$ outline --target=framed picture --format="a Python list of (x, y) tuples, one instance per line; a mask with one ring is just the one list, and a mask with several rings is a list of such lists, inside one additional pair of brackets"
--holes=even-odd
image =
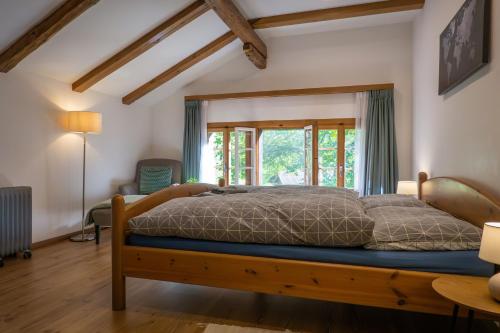
[(439, 90), (439, 95), (442, 95), (450, 91), (488, 63), (489, 59), (490, 43), (490, 27), (491, 5), (490, 0), (466, 0), (460, 9), (445, 29), (440, 36)]

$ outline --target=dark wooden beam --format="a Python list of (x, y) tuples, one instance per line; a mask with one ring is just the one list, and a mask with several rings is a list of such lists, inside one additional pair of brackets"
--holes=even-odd
[(168, 19), (135, 41), (95, 68), (73, 83), (72, 87), (74, 91), (83, 92), (118, 69), (139, 56), (181, 28), (194, 20), (209, 10), (210, 8), (203, 0), (198, 0), (193, 3), (172, 17)]
[(265, 57), (250, 43), (245, 43), (243, 46), (243, 50), (248, 59), (258, 68), (261, 69), (265, 69), (267, 65), (267, 62)]
[(122, 99), (123, 104), (129, 105), (173, 78), (194, 65), (216, 52), (236, 39), (236, 36), (231, 30), (225, 34), (189, 56), (151, 80), (129, 94)]
[(387, 1), (382, 1), (348, 6), (331, 8), (309, 11), (294, 13), (266, 17), (249, 20), (254, 29), (261, 29), (301, 24), (324, 21), (381, 14), (421, 9), (425, 5), (425, 0), (389, 0)]
[(0, 54), (0, 72), (7, 73), (26, 57), (38, 48), (58, 32), (69, 23), (98, 2), (100, 0), (67, 0), (48, 16), (34, 26), (12, 44)]
[(394, 89), (394, 83), (383, 83), (381, 84), (373, 84), (361, 85), (345, 86), (325, 87), (309, 88), (293, 89), (246, 92), (226, 93), (218, 94), (210, 94), (186, 96), (184, 100), (212, 100), (235, 99), (257, 98), (270, 97), (300, 96), (313, 95), (337, 94), (362, 92), (372, 90)]
[[(233, 0), (205, 0), (214, 10), (218, 15), (226, 24), (231, 30), (247, 47), (244, 54), (250, 55), (249, 59), (260, 69), (265, 68), (265, 61), (267, 57), (267, 48), (265, 44), (262, 40), (256, 33), (249, 22), (247, 20), (239, 11), (232, 1)], [(255, 62), (257, 57), (253, 51), (253, 50), (257, 50), (259, 54), (260, 52), (259, 61)], [(252, 50), (248, 54), (247, 50)]]
[[(425, 0), (389, 0), (365, 4), (332, 8), (266, 17), (248, 20), (249, 24), (255, 29), (269, 28), (347, 18), (380, 14), (402, 11), (421, 9), (425, 5)], [(125, 104), (129, 104), (148, 93), (143, 90), (146, 85), (153, 88), (148, 91), (155, 89), (193, 65), (185, 66), (192, 62), (193, 58), (199, 57), (199, 52), (215, 42), (215, 41), (191, 55), (132, 93), (126, 96), (123, 100)], [(340, 89), (341, 92), (353, 92), (353, 89), (364, 89), (361, 87), (368, 87), (364, 90), (381, 89), (387, 89), (394, 86), (391, 84), (339, 87), (305, 89), (294, 89), (290, 92), (295, 95), (308, 95), (310, 91), (315, 92), (311, 94), (325, 94), (333, 93), (331, 91)], [(230, 94), (224, 94), (193, 96), (186, 97), (186, 99), (211, 99), (234, 98), (264, 97), (281, 96), (288, 96), (289, 91), (271, 91), (269, 92), (257, 92)], [(259, 53), (254, 43), (248, 43), (243, 46), (245, 52), (247, 56), (257, 67), (264, 67), (262, 60), (265, 54)], [(134, 99), (131, 95), (139, 91), (145, 93)], [(205, 55), (201, 60), (214, 53), (215, 51)], [(234, 40), (234, 34), (232, 34), (232, 40)], [(218, 39), (222, 39), (226, 34)]]

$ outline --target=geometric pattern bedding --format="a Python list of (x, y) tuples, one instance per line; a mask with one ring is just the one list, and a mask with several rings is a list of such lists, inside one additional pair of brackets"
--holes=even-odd
[(367, 213), (375, 222), (372, 241), (365, 245), (365, 248), (375, 250), (404, 250), (409, 251), (428, 250), (432, 251), (441, 250), (472, 250), (479, 249), (481, 238), (481, 230), (468, 222), (460, 220), (447, 213), (431, 207), (408, 207), (387, 206), (369, 209), (368, 208)]
[(353, 200), (359, 200), (359, 193), (355, 191), (349, 189), (338, 187), (309, 186), (297, 185), (287, 185), (265, 186), (242, 186), (234, 185), (223, 189), (227, 191), (231, 192), (231, 190), (242, 191), (249, 193), (264, 193), (287, 194), (291, 194), (291, 193), (299, 195), (302, 194), (326, 194), (337, 195)]
[(379, 207), (389, 206), (412, 207), (429, 207), (425, 202), (418, 199), (411, 195), (391, 194), (386, 195), (373, 195), (364, 197), (360, 199), (365, 209), (366, 210)]
[(320, 246), (329, 247), (354, 247), (363, 245), (371, 240), (374, 223), (365, 213), (361, 203), (356, 199), (357, 195), (352, 191), (332, 188), (304, 187), (299, 188), (285, 187), (263, 188), (248, 188), (248, 193), (177, 198), (162, 204), (130, 220), (129, 227), (133, 233), (154, 236), (173, 236), (185, 238), (231, 242)]

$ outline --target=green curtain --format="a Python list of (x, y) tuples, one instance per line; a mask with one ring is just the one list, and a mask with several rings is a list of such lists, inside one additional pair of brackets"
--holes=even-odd
[(200, 167), (202, 143), (202, 128), (201, 101), (185, 101), (185, 122), (184, 131), (183, 154), (182, 177), (182, 183), (194, 178), (199, 182), (200, 176)]
[(397, 187), (398, 177), (398, 165), (394, 115), (394, 103), (393, 90), (386, 90), (370, 91), (368, 97), (368, 107), (366, 123), (365, 177), (364, 188), (365, 195), (395, 193)]

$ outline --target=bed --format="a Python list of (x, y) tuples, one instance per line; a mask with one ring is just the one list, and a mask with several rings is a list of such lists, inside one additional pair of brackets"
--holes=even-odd
[[(125, 206), (123, 197), (118, 195), (113, 198), (113, 238), (112, 242), (113, 310), (124, 310), (126, 302), (125, 281), (127, 277), (161, 280), (315, 299), (436, 314), (450, 314), (453, 306), (434, 292), (431, 285), (435, 278), (448, 274), (487, 276), (492, 273), (492, 267), (479, 260), (475, 251), (443, 251), (404, 253), (400, 252), (313, 248), (300, 246), (235, 244), (226, 242), (194, 241), (172, 237), (162, 238), (130, 234), (128, 227), (129, 220), (172, 199), (192, 196), (208, 191), (210, 186), (202, 184), (187, 184), (155, 193), (133, 204)], [(500, 206), (494, 197), (461, 180), (443, 177), (428, 179), (426, 173), (419, 173), (419, 197), (430, 205), (480, 227), (487, 221), (500, 219)]]

